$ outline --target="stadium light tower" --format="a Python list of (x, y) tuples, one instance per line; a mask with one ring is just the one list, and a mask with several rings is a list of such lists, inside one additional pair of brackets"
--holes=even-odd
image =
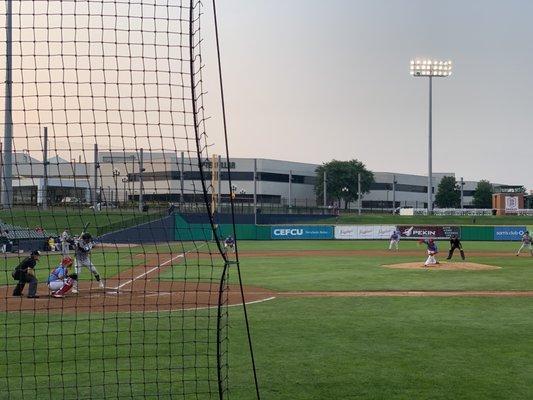
[(429, 103), (428, 150), (428, 186), (427, 190), (428, 204), (428, 214), (431, 214), (433, 210), (433, 201), (432, 184), (433, 180), (432, 173), (432, 79), (449, 77), (452, 72), (452, 61), (446, 61), (426, 59), (415, 59), (410, 61), (410, 74), (414, 77), (425, 77), (429, 78)]

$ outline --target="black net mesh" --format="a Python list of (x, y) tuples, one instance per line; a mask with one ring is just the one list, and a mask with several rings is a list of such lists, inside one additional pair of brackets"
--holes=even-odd
[(0, 212), (1, 287), (0, 292), (0, 398), (19, 399), (175, 398), (200, 399), (228, 397), (228, 303), (232, 302), (227, 277), (233, 254), (225, 255), (213, 230), (212, 211), (216, 210), (217, 160), (208, 154), (203, 101), (201, 43), (201, 3), (196, 0), (90, 0), (84, 1), (22, 0), (1, 2), (1, 14), (8, 17), (2, 30), (1, 73), (6, 75), (2, 113), (5, 123), (0, 180), (3, 208)]

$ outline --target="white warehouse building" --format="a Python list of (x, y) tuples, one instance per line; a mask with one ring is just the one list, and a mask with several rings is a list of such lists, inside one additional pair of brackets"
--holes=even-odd
[[(144, 152), (142, 156), (142, 177), (139, 172), (141, 168), (141, 152), (104, 151), (98, 154), (97, 169), (94, 162), (89, 162), (93, 157), (68, 161), (56, 156), (49, 160), (47, 197), (50, 204), (61, 202), (67, 197), (74, 197), (82, 201), (91, 202), (96, 192), (98, 201), (120, 203), (139, 199), (142, 179), (144, 201), (175, 202), (200, 202), (202, 189), (197, 159), (180, 153), (164, 152)], [(233, 192), (237, 202), (253, 203), (255, 185), (258, 204), (275, 204), (312, 207), (317, 205), (317, 197), (315, 193), (316, 169), (320, 165), (271, 159), (231, 158), (230, 165)], [(363, 196), (362, 207), (368, 209), (391, 209), (395, 206), (422, 208), (427, 207), (427, 177), (423, 175), (405, 174), (390, 172), (374, 172), (374, 180), (370, 192)], [(15, 203), (41, 203), (45, 184), (43, 162), (25, 153), (15, 153), (14, 157), (13, 180)], [(232, 192), (228, 184), (227, 164), (223, 158), (220, 170), (220, 182), (214, 190), (220, 193), (222, 203), (226, 202)], [(464, 181), (464, 206), (472, 205), (472, 198), (477, 182)], [(203, 160), (206, 180), (211, 187), (211, 160)], [(455, 173), (434, 173), (434, 194), (443, 176), (455, 176)], [(395, 192), (393, 194), (393, 183), (396, 179)], [(254, 169), (257, 177), (254, 183)]]

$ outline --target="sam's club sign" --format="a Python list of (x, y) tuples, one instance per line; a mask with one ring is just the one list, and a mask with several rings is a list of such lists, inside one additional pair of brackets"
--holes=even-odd
[(520, 241), (526, 230), (526, 227), (519, 227), (515, 226), (513, 227), (495, 227), (494, 234), (494, 240), (499, 241)]
[(279, 240), (286, 240), (290, 239), (294, 240), (305, 239), (333, 239), (334, 235), (334, 231), (332, 226), (271, 226), (271, 238)]

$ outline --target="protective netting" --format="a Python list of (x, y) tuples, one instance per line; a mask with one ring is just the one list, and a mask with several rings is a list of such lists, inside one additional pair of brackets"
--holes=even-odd
[[(227, 254), (219, 241), (221, 226), (214, 230), (213, 215), (220, 201), (219, 162), (208, 154), (203, 101), (201, 43), (201, 3), (196, 0), (92, 0), (84, 1), (24, 0), (1, 2), (1, 14), (7, 16), (2, 32), (1, 68), (6, 77), (2, 115), (5, 121), (0, 184), (4, 208), (0, 213), (0, 246), (2, 257), (0, 300), (0, 398), (77, 399), (118, 398), (226, 398), (228, 393), (228, 304), (241, 302), (239, 290), (230, 291), (228, 272), (235, 256), (229, 240)], [(235, 234), (228, 224), (223, 237)]]

